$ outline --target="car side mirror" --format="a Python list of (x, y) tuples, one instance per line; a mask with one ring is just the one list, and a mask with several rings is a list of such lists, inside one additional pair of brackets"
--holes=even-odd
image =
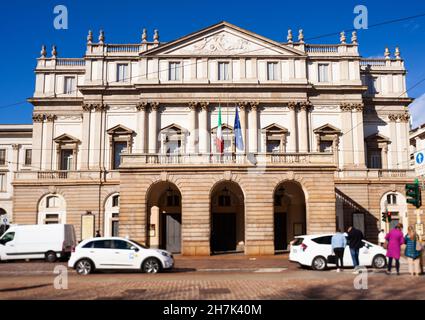
[(131, 249), (132, 250), (136, 252), (140, 251), (138, 250), (140, 249), (134, 246), (132, 246)]

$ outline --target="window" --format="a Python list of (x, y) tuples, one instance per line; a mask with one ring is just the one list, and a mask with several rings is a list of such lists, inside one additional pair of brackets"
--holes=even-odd
[(64, 80), (64, 94), (70, 94), (74, 93), (76, 89), (75, 88), (75, 77), (65, 77)]
[(267, 80), (278, 80), (278, 63), (276, 62), (268, 62), (267, 65)]
[(266, 144), (267, 152), (268, 153), (276, 153), (280, 152), (280, 141), (278, 140), (267, 140), (267, 146)]
[(60, 153), (61, 160), (60, 163), (60, 170), (64, 170), (69, 171), (67, 170), (72, 170), (73, 160), (73, 150), (69, 149), (62, 149)]
[(218, 65), (218, 80), (229, 80), (229, 63), (227, 62), (219, 62)]
[(124, 250), (129, 250), (134, 246), (130, 243), (122, 240), (113, 240), (114, 246), (115, 249)]
[(0, 149), (0, 165), (4, 165), (2, 166), (6, 165), (6, 149)]
[(0, 243), (4, 245), (5, 244), (8, 242), (13, 241), (15, 234), (15, 232), (11, 232), (7, 233), (1, 238)]
[(45, 216), (44, 223), (47, 224), (58, 224), (59, 222), (59, 214), (46, 214)]
[(367, 167), (374, 169), (381, 169), (382, 167), (382, 161), (381, 150), (369, 150), (369, 166)]
[(119, 205), (119, 195), (115, 195), (114, 197), (113, 195), (112, 202), (112, 207), (118, 207)]
[(333, 146), (333, 141), (329, 141), (323, 140), (325, 141), (320, 141), (320, 152), (332, 152)]
[(60, 201), (58, 197), (54, 196), (48, 196), (46, 200), (46, 208), (59, 208), (60, 204)]
[(180, 199), (179, 195), (168, 195), (167, 198), (167, 206), (179, 206), (180, 204)]
[(26, 149), (25, 152), (25, 164), (26, 166), (30, 166), (32, 163), (32, 150), (30, 149)]
[(115, 142), (114, 145), (114, 151), (113, 155), (114, 155), (112, 168), (114, 169), (118, 169), (121, 163), (121, 153), (125, 153), (127, 149), (127, 142)]
[(169, 80), (172, 81), (180, 80), (180, 63), (178, 62), (170, 62), (169, 65)]
[(113, 220), (112, 223), (112, 236), (115, 237), (119, 236), (119, 221), (115, 220)]
[(128, 64), (117, 64), (117, 82), (124, 82), (128, 80)]
[(329, 70), (329, 64), (319, 64), (318, 67), (318, 81), (321, 82), (329, 82), (328, 74)]
[(113, 248), (112, 243), (114, 241), (110, 240), (97, 240), (99, 241), (94, 241), (94, 243), (93, 248), (102, 249), (111, 249)]
[(222, 207), (227, 207), (231, 206), (231, 199), (229, 195), (220, 195), (218, 201), (219, 199), (219, 206)]
[(319, 244), (330, 245), (331, 243), (332, 236), (322, 236), (324, 237), (320, 237), (312, 239), (312, 241), (313, 241)]
[(90, 241), (92, 242), (89, 242), (82, 247), (83, 248), (93, 248), (94, 242), (95, 241)]
[(280, 195), (275, 195), (274, 198), (274, 206), (282, 206), (282, 196)]
[(0, 174), (0, 192), (4, 192), (8, 191), (5, 189), (7, 189), (6, 184), (6, 174)]
[(397, 194), (388, 194), (387, 197), (387, 203), (391, 205), (396, 205), (397, 203)]

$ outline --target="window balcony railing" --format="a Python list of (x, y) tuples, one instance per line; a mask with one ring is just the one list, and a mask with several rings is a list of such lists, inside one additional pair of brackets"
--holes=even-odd
[(145, 154), (122, 154), (122, 168), (150, 165), (233, 165), (255, 165), (259, 166), (264, 165), (330, 165), (334, 165), (335, 159), (333, 153), (251, 153), (246, 154), (242, 153), (230, 153), (218, 154), (216, 153), (202, 154)]
[(411, 169), (344, 169), (339, 171), (335, 172), (335, 178), (350, 179), (399, 179), (397, 178), (406, 179), (411, 179), (415, 178), (415, 171)]
[(55, 171), (50, 170), (46, 171), (23, 171), (15, 172), (15, 181), (19, 181), (34, 180), (41, 181), (64, 180), (75, 180), (96, 181), (103, 180), (101, 181), (111, 180), (115, 180), (119, 179), (119, 171), (102, 171), (101, 173), (97, 170), (70, 171), (60, 170)]

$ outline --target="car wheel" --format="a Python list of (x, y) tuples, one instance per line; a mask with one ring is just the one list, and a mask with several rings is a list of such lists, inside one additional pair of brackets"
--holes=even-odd
[(312, 264), (312, 268), (315, 270), (322, 271), (326, 268), (327, 264), (326, 260), (325, 258), (321, 256), (318, 256), (314, 258)]
[(52, 263), (56, 261), (57, 260), (57, 256), (55, 252), (51, 251), (50, 251), (45, 254), (45, 260), (48, 262)]
[(383, 255), (376, 255), (373, 259), (372, 263), (372, 267), (378, 269), (382, 269), (386, 267), (387, 263), (386, 257)]
[(142, 271), (146, 273), (158, 273), (161, 269), (161, 264), (159, 260), (155, 258), (148, 258), (143, 262)]
[(92, 262), (88, 259), (80, 259), (76, 264), (75, 268), (76, 272), (80, 275), (87, 275), (93, 272), (94, 268)]

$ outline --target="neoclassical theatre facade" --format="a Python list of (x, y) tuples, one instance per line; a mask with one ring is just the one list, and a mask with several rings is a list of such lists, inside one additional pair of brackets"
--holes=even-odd
[[(104, 235), (127, 236), (145, 244), (188, 255), (207, 255), (224, 252), (243, 252), (250, 255), (272, 254), (285, 249), (295, 235), (332, 232), (353, 225), (363, 230), (368, 239), (375, 241), (379, 229), (389, 227), (380, 220), (383, 210), (393, 211), (393, 222), (414, 223), (413, 208), (405, 206), (404, 184), (412, 180), (414, 173), (409, 168), (409, 116), (407, 106), (412, 100), (406, 95), (405, 68), (398, 48), (391, 54), (387, 48), (382, 59), (365, 59), (360, 56), (356, 32), (348, 37), (342, 32), (337, 44), (306, 44), (302, 29), (294, 34), (289, 31), (285, 42), (275, 41), (225, 22), (221, 22), (173, 41), (160, 42), (158, 30), (150, 40), (145, 29), (137, 44), (108, 44), (102, 30), (97, 41), (89, 31), (84, 58), (59, 58), (56, 48), (48, 56), (44, 47), (37, 61), (35, 93), (30, 102), (34, 105), (32, 159), (31, 169), (17, 171), (14, 176), (13, 219), (15, 223), (70, 223), (75, 225), (79, 238), (85, 238), (97, 229)], [(234, 128), (236, 109), (239, 115), (243, 147), (236, 149)], [(224, 153), (217, 152), (216, 141), (219, 130), (219, 112), (224, 146)]]

